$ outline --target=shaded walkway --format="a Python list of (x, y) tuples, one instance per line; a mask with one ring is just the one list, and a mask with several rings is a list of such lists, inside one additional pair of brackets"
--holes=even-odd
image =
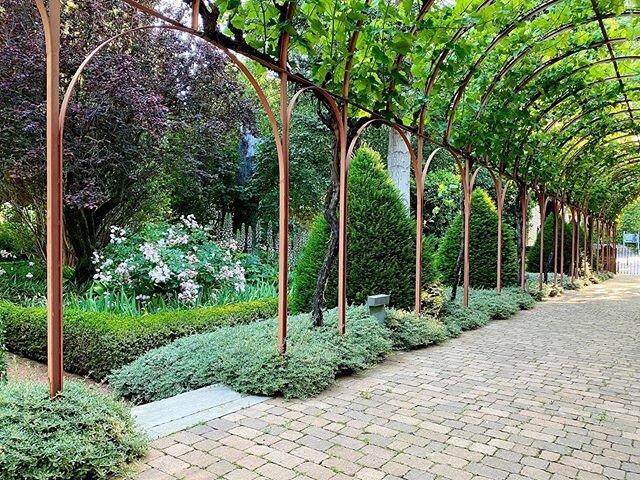
[(360, 376), (343, 379), (325, 394), (307, 401), (272, 400), (156, 441), (137, 479), (263, 479), (286, 480), (295, 478), (328, 479), (490, 479), (610, 479), (640, 480), (640, 280), (620, 278), (543, 303), (506, 321), (498, 321), (437, 347), (397, 355)]

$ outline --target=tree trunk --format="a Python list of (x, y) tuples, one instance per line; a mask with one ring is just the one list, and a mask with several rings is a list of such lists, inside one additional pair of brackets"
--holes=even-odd
[(92, 260), (93, 253), (96, 249), (97, 237), (96, 229), (91, 217), (87, 218), (87, 216), (83, 210), (75, 209), (65, 208), (65, 229), (68, 242), (76, 257), (76, 262), (73, 279), (74, 283), (81, 285), (88, 283), (91, 279), (94, 271)]
[(313, 299), (311, 316), (312, 324), (317, 327), (322, 326), (323, 322), (323, 313), (322, 309), (325, 301), (325, 293), (329, 278), (338, 256), (338, 249), (339, 245), (338, 240), (339, 227), (337, 210), (339, 202), (340, 182), (340, 149), (338, 140), (338, 129), (333, 116), (330, 121), (330, 125), (334, 133), (334, 140), (331, 165), (331, 184), (326, 194), (323, 212), (330, 228), (330, 239), (326, 255), (319, 273)]
[(101, 236), (106, 218), (119, 203), (114, 200), (110, 200), (96, 209), (81, 209), (65, 207), (64, 211), (65, 231), (67, 240), (76, 258), (76, 264), (72, 281), (78, 285), (85, 285), (92, 279), (95, 269), (92, 261), (93, 253), (102, 247)]
[(390, 177), (396, 187), (400, 192), (404, 204), (405, 204), (408, 210), (410, 206), (410, 186), (411, 164), (411, 156), (406, 144), (400, 134), (395, 129), (389, 128), (389, 136), (387, 160), (387, 169)]

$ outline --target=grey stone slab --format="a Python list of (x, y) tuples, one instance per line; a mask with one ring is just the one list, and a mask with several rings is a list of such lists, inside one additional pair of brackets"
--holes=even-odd
[(190, 427), (199, 423), (211, 420), (264, 401), (269, 398), (242, 394), (221, 385), (214, 385), (185, 393), (166, 399), (135, 407), (130, 410), (139, 427), (148, 434), (152, 440)]

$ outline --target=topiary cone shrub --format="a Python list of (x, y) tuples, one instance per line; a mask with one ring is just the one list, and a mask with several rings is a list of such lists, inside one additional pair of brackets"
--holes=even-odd
[[(392, 307), (409, 308), (414, 305), (415, 263), (415, 222), (410, 216), (388, 174), (378, 153), (368, 147), (361, 147), (351, 161), (348, 179), (348, 205), (349, 211), (348, 232), (347, 299), (350, 304), (363, 304), (368, 295), (383, 293), (390, 294)], [(308, 242), (303, 251), (295, 271), (290, 307), (293, 312), (302, 312), (310, 310), (319, 272), (325, 256), (329, 239), (329, 226), (323, 215), (319, 215), (313, 224)], [(432, 284), (435, 276), (432, 264), (433, 240), (425, 239), (423, 251), (423, 286)], [(334, 307), (337, 303), (337, 261), (332, 271), (325, 295), (325, 307)]]
[[(496, 208), (488, 194), (483, 189), (475, 189), (472, 194), (471, 206), (469, 251), (470, 259), (470, 286), (474, 288), (495, 288), (497, 281), (497, 234), (498, 218)], [(460, 246), (463, 227), (462, 217), (459, 213), (450, 225), (441, 243), (436, 255), (435, 262), (436, 267), (443, 281), (448, 284), (453, 283), (456, 262)], [(503, 221), (502, 232), (502, 286), (515, 285), (517, 281), (518, 261), (514, 230)]]
[[(553, 272), (554, 240), (555, 233), (554, 230), (554, 222), (553, 213), (545, 218), (544, 245), (544, 272), (548, 273)], [(540, 231), (537, 231), (536, 240), (533, 246), (527, 249), (527, 271), (533, 273), (539, 272), (540, 236)], [(572, 222), (565, 223), (564, 240), (564, 270), (565, 274), (570, 274), (572, 233)], [(562, 224), (558, 222), (558, 271), (560, 271), (561, 243)], [(582, 229), (580, 229), (580, 246), (582, 247), (584, 237), (582, 233)]]

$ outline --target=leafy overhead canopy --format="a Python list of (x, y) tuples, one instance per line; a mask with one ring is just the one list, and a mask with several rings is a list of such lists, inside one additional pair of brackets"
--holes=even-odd
[(293, 74), (340, 96), (345, 95), (344, 78), (349, 77), (350, 117), (366, 115), (366, 110), (376, 112), (474, 160), (510, 174), (532, 187), (544, 184), (547, 191), (603, 218), (613, 219), (626, 204), (638, 195), (640, 133), (636, 117), (640, 100), (639, 68), (640, 6), (636, 0), (296, 0), (203, 0), (200, 5), (206, 37), (265, 63), (277, 65), (283, 36), (289, 36), (288, 65)]

